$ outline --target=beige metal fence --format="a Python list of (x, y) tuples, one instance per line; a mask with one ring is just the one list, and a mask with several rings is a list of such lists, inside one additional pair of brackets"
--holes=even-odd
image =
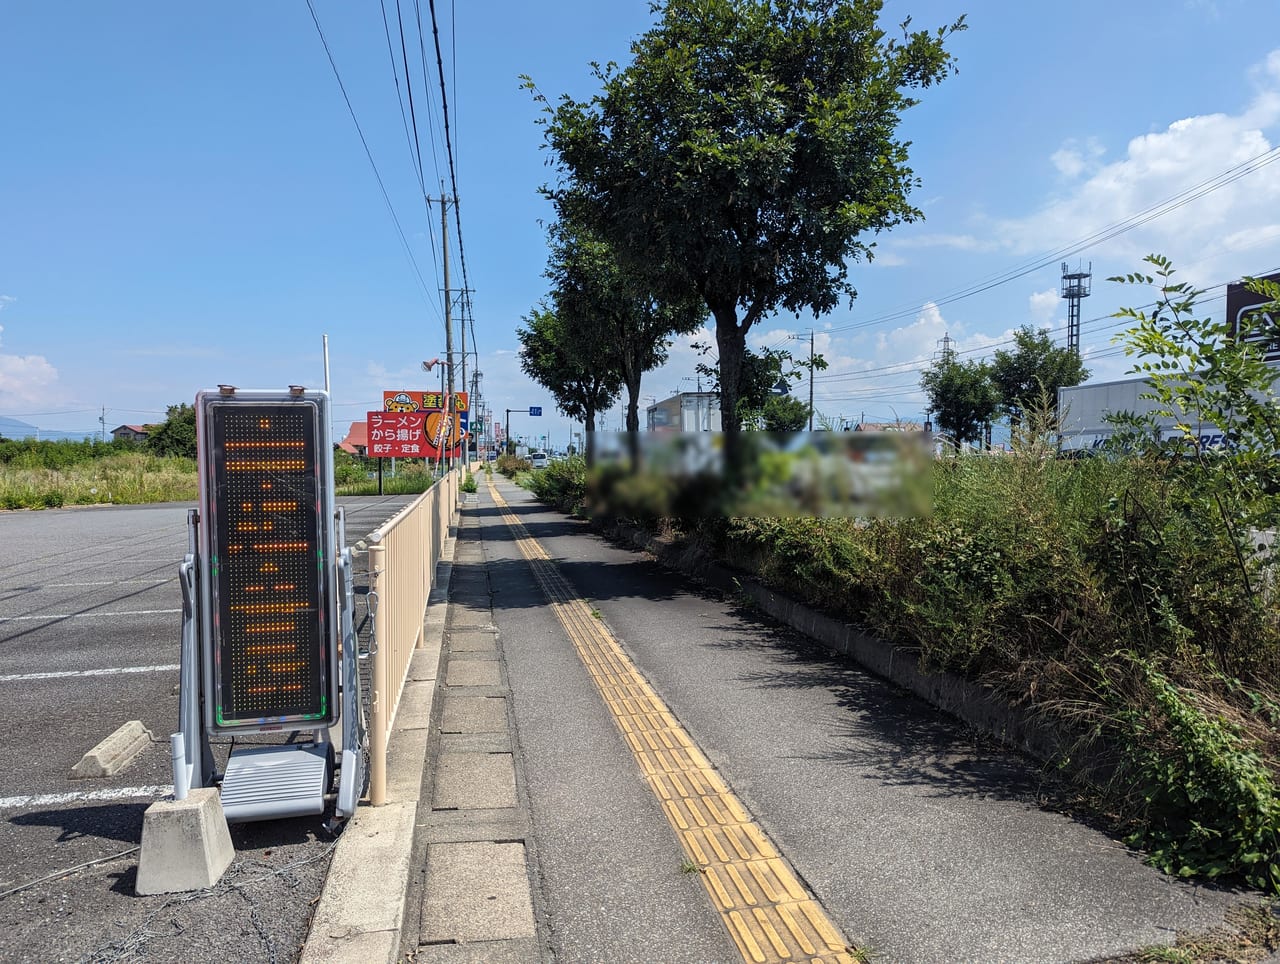
[(370, 769), (370, 803), (378, 807), (386, 802), (387, 744), (414, 648), (422, 643), (424, 615), (436, 568), (457, 509), (462, 472), (456, 468), (368, 537), (369, 590), (374, 604), (374, 638), (377, 646), (372, 657), (372, 694), (369, 719)]

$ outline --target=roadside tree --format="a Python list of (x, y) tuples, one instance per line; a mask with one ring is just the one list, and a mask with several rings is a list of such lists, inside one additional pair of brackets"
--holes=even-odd
[(857, 293), (849, 280), (849, 265), (873, 255), (869, 235), (923, 216), (906, 198), (919, 181), (908, 166), (908, 143), (896, 134), (902, 112), (917, 102), (908, 92), (938, 83), (955, 68), (944, 41), (964, 26), (963, 18), (932, 32), (903, 29), (901, 38), (889, 39), (878, 23), (881, 0), (669, 0), (655, 7), (659, 22), (632, 45), (630, 65), (594, 65), (601, 92), (585, 103), (565, 96), (554, 107), (526, 80), (546, 109), (544, 136), (558, 166), (560, 181), (544, 188), (562, 218), (583, 223), (607, 239), (636, 270), (646, 272), (657, 289), (701, 298), (714, 317), (721, 370), (721, 410), (731, 462), (736, 461), (739, 405), (747, 334), (756, 323), (780, 309), (821, 315)]
[(584, 423), (587, 434), (587, 455), (589, 462), (595, 453), (591, 440), (595, 431), (596, 415), (614, 404), (622, 390), (616, 352), (610, 341), (609, 329), (596, 317), (563, 314), (544, 303), (530, 312), (516, 333), (521, 344), (520, 355), (521, 368), (529, 377), (552, 393), (558, 408), (567, 417)]
[(1067, 348), (1055, 345), (1046, 330), (1038, 330), (1025, 324), (1014, 333), (1015, 346), (1012, 351), (996, 350), (990, 364), (990, 377), (1000, 398), (1000, 408), (1009, 419), (1012, 427), (1018, 427), (1029, 403), (1033, 404), (1044, 395), (1047, 399), (1052, 411), (1056, 412), (1058, 388), (1078, 385), (1090, 376), (1077, 354)]
[(986, 363), (971, 360), (963, 361), (956, 359), (954, 352), (947, 352), (925, 371), (921, 379), (921, 387), (927, 397), (938, 428), (953, 439), (957, 447), (964, 443), (981, 441), (986, 427), (996, 415), (1000, 401), (997, 390), (992, 381), (990, 369)]
[(168, 407), (166, 420), (162, 424), (151, 426), (146, 441), (146, 449), (157, 456), (176, 456), (194, 459), (196, 455), (196, 412), (192, 405), (182, 403)]
[(687, 297), (677, 302), (661, 299), (645, 281), (644, 277), (621, 263), (610, 243), (572, 223), (560, 222), (551, 228), (551, 254), (547, 274), (554, 286), (553, 298), (561, 315), (573, 318), (590, 318), (607, 334), (626, 395), (626, 430), (633, 435), (640, 430), (638, 410), (642, 375), (666, 363), (671, 336), (693, 331), (703, 323), (707, 313), (700, 301)]

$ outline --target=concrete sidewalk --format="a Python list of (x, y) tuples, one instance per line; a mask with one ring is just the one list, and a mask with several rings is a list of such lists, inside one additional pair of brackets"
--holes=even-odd
[(360, 806), (342, 833), (300, 959), (305, 964), (363, 964), (398, 960), (404, 917), (405, 895), (409, 888), (415, 823), (428, 747), (428, 741), (449, 600), (448, 592), (457, 538), (446, 541), (424, 619), (423, 644), (413, 655), (388, 747), (387, 804), (381, 807)]
[[(1136, 961), (1138, 951), (1222, 925), (1229, 909), (1258, 898), (1161, 877), (1104, 835), (1034, 802), (1039, 780), (1027, 761), (999, 749), (977, 746), (955, 721), (842, 661), (810, 654), (783, 629), (765, 625), (586, 532), (501, 480), (502, 494), (544, 530), (547, 554), (575, 573), (578, 591), (592, 600), (729, 783), (736, 778), (756, 816), (776, 830), (785, 857), (856, 944), (884, 960)], [(544, 780), (545, 763), (534, 698), (582, 706), (555, 693), (550, 634), (530, 635), (533, 610), (511, 609), (513, 569), (508, 547), (497, 547), (499, 562), (487, 561), (484, 539), (508, 537), (482, 486), (465, 509), (429, 608), (427, 646), (416, 655), (392, 740), (388, 807), (359, 809), (339, 845), (301, 960), (332, 961), (534, 962), (562, 952), (564, 921), (548, 919), (552, 908), (570, 905), (587, 915), (599, 910), (553, 892), (552, 864), (575, 866), (578, 878), (595, 872), (563, 837), (548, 845), (541, 865), (532, 826), (545, 805), (532, 812), (528, 784)], [(493, 567), (503, 566), (504, 613), (494, 610)], [(603, 750), (616, 733), (584, 736)], [(516, 707), (535, 717), (521, 718), (519, 743), (515, 738)], [(608, 591), (607, 581), (625, 580), (626, 591)], [(634, 904), (630, 913), (652, 913), (647, 904)]]

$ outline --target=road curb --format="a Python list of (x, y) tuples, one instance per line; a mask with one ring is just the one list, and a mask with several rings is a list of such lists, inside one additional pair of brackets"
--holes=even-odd
[(362, 803), (341, 835), (299, 959), (302, 964), (367, 964), (374, 961), (398, 961), (422, 776), (426, 763), (430, 720), (437, 687), (456, 537), (445, 540), (424, 619), (422, 644), (413, 655), (389, 745), (387, 805), (375, 808)]

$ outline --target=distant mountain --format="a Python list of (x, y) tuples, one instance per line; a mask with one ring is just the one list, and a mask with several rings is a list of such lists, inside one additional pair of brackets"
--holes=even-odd
[(82, 431), (76, 430), (53, 430), (41, 429), (37, 426), (11, 417), (0, 416), (0, 437), (15, 439), (37, 438), (41, 440), (79, 440), (95, 437), (98, 433), (93, 430)]
[(37, 436), (38, 427), (11, 417), (0, 416), (0, 436), (12, 439), (18, 439)]

